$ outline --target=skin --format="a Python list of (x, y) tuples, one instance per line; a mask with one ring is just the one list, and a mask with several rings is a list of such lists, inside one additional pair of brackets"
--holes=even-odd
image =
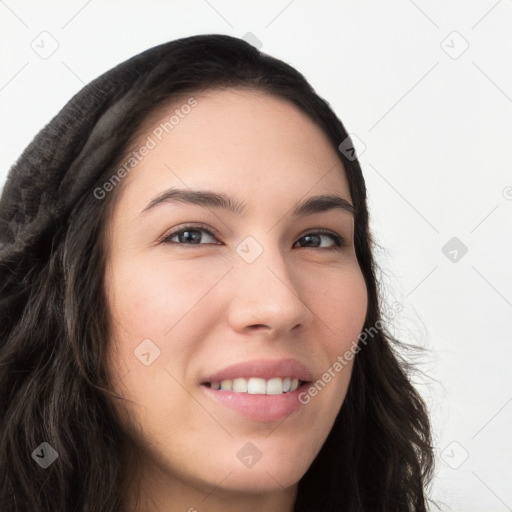
[[(298, 483), (313, 461), (329, 433), (346, 394), (353, 362), (344, 367), (311, 402), (280, 422), (255, 422), (213, 401), (202, 392), (199, 378), (232, 364), (255, 359), (296, 358), (308, 367), (317, 381), (356, 340), (363, 327), (367, 308), (367, 292), (353, 247), (354, 226), (352, 214), (337, 209), (294, 220), (289, 214), (295, 203), (317, 194), (336, 194), (352, 202), (342, 162), (321, 129), (293, 105), (257, 90), (225, 89), (194, 95), (199, 104), (122, 180), (108, 228), (106, 288), (113, 329), (108, 358), (116, 392), (128, 400), (115, 403), (143, 456), (143, 472), (128, 495), (129, 510), (234, 512), (247, 511), (292, 512)], [(224, 192), (247, 204), (247, 217), (212, 208), (180, 204), (164, 204), (140, 214), (152, 199), (170, 187)], [(165, 244), (160, 240), (178, 226), (202, 222), (220, 233), (213, 238), (201, 231), (192, 234), (201, 241), (196, 245), (177, 236)], [(250, 265), (235, 250), (250, 235), (262, 246), (263, 253)], [(148, 337), (160, 349), (160, 355), (146, 367), (133, 352)], [(240, 462), (236, 454), (248, 441), (256, 445), (263, 457), (250, 469)], [(177, 105), (162, 107), (144, 123), (143, 141), (160, 122), (168, 119)], [(342, 237), (346, 245), (337, 251), (334, 240), (324, 234), (308, 243), (303, 236), (316, 228), (330, 230)]]

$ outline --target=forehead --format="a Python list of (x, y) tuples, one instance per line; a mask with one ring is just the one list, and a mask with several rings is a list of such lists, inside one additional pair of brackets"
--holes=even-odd
[(152, 147), (129, 174), (122, 184), (142, 195), (171, 186), (230, 190), (236, 188), (242, 198), (266, 198), (270, 201), (290, 195), (297, 199), (306, 195), (337, 192), (350, 200), (349, 188), (342, 162), (336, 150), (320, 127), (291, 102), (259, 90), (228, 88), (187, 95), (161, 106), (146, 119), (139, 130), (136, 148), (148, 145)]

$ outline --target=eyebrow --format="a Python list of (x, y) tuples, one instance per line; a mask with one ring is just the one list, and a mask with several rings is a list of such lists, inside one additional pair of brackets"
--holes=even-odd
[[(142, 210), (141, 215), (155, 208), (159, 205), (173, 203), (194, 205), (206, 208), (222, 209), (237, 215), (242, 216), (246, 216), (246, 205), (238, 201), (224, 193), (209, 191), (199, 191), (187, 189), (179, 189), (173, 188), (165, 191), (161, 194), (151, 200), (147, 206)], [(309, 215), (335, 210), (340, 210), (355, 215), (356, 211), (355, 207), (348, 201), (340, 196), (327, 194), (310, 197), (304, 201), (297, 203), (291, 212), (292, 217), (303, 217)]]

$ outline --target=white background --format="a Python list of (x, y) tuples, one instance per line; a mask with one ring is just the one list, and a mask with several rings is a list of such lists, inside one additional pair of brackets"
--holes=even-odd
[[(84, 84), (123, 60), (150, 47), (174, 39), (202, 33), (224, 33), (242, 38), (249, 31), (262, 42), (261, 50), (287, 62), (303, 73), (320, 95), (328, 101), (344, 123), (366, 146), (359, 156), (366, 177), (374, 234), (382, 249), (377, 254), (388, 299), (404, 306), (394, 325), (398, 338), (428, 348), (428, 352), (418, 363), (427, 376), (416, 379), (433, 415), (438, 463), (432, 493), (446, 511), (512, 511), (512, 435), (512, 391), (510, 370), (512, 350), (512, 272), (510, 262), (512, 243), (512, 181), (510, 147), (512, 141), (511, 0), (453, 1), (336, 2), (295, 0), (246, 2), (199, 0), (189, 2), (70, 0), (66, 2), (0, 0), (0, 35), (3, 53), (0, 65), (0, 182), (31, 139)], [(49, 52), (58, 43), (57, 51), (43, 60), (34, 50)], [(441, 250), (452, 237), (457, 237), (457, 245)], [(462, 256), (461, 243), (469, 250)]]

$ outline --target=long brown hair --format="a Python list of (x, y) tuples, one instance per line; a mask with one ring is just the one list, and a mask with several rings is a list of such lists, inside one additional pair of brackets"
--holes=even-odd
[[(337, 148), (347, 137), (347, 131), (325, 100), (319, 97), (303, 76), (288, 64), (263, 53), (241, 39), (218, 34), (187, 37), (149, 49), (110, 70), (83, 88), (32, 141), (11, 170), (0, 201), (0, 511), (123, 512), (125, 469), (131, 446), (111, 403), (115, 399), (106, 366), (106, 346), (110, 330), (103, 280), (106, 249), (103, 234), (121, 184), (99, 199), (93, 192), (110, 178), (119, 163), (130, 151), (137, 128), (158, 106), (181, 96), (222, 87), (252, 88), (287, 100), (306, 113), (328, 136), (345, 167), (355, 211), (355, 251), (368, 291), (368, 308), (364, 329), (375, 329), (373, 335), (355, 357), (348, 393), (326, 442), (300, 482), (294, 511), (427, 511), (426, 489), (433, 471), (430, 421), (423, 401), (410, 382), (408, 365), (395, 353), (399, 344), (386, 330), (380, 302), (366, 200), (365, 181), (357, 158), (349, 158)], [(58, 460), (45, 469), (35, 462), (34, 452), (44, 441), (58, 453)]]

